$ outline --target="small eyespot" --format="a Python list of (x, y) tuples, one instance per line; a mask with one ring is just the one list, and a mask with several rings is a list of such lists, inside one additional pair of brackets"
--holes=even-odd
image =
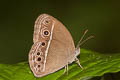
[(50, 23), (50, 19), (45, 19), (43, 23), (44, 25), (45, 23), (45, 25)]
[(40, 52), (38, 52), (37, 55), (40, 55)]
[(41, 57), (37, 57), (39, 58), (36, 60), (41, 61)]
[(40, 67), (40, 65), (37, 66)]
[(45, 36), (48, 36), (49, 35), (49, 31), (45, 30), (44, 33)]
[(45, 42), (41, 42), (43, 43), (40, 45), (45, 46)]
[(49, 23), (49, 21), (47, 20), (44, 22)]

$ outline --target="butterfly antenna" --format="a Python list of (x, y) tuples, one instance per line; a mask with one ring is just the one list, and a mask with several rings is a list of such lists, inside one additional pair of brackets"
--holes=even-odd
[[(80, 63), (79, 59), (77, 57), (80, 53), (80, 46), (88, 40), (94, 37), (95, 36), (90, 36), (84, 40), (83, 39), (84, 37), (88, 31), (88, 29), (86, 30), (85, 31), (83, 35), (78, 43), (75, 51), (76, 55), (76, 61), (81, 68), (83, 69), (83, 68)], [(83, 40), (83, 41), (82, 42), (82, 40)]]
[(81, 42), (88, 31), (88, 29), (84, 31), (83, 35), (80, 39), (78, 43), (76, 48), (79, 48), (81, 43)]
[(94, 36), (90, 36), (88, 37), (83, 41), (78, 45), (80, 46), (84, 43), (90, 39), (94, 38)]

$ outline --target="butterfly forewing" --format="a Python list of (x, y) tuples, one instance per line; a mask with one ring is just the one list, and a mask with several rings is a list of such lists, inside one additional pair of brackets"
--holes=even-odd
[(47, 15), (40, 15), (35, 22), (34, 30), (33, 41), (35, 43), (42, 40), (49, 40), (51, 32), (51, 30), (53, 22)]
[(33, 73), (36, 77), (41, 77), (47, 75), (56, 71), (66, 66), (69, 62), (73, 62), (75, 58), (75, 53), (74, 55), (75, 49), (75, 48), (73, 40), (71, 34), (69, 32), (62, 23), (53, 17), (49, 15), (45, 14), (41, 14), (37, 19), (35, 22), (33, 38), (33, 41), (34, 43), (29, 54), (29, 61), (30, 67)]
[(40, 15), (35, 22), (34, 30), (33, 41), (34, 43), (30, 51), (29, 56), (29, 61), (30, 67), (32, 71), (36, 77), (40, 77), (40, 74), (45, 71), (45, 65), (48, 51), (48, 47), (49, 48), (52, 35), (53, 25), (53, 21), (48, 17), (50, 16), (44, 15)]

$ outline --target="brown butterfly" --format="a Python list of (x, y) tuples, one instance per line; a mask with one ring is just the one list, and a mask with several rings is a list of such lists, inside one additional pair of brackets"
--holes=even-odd
[(80, 45), (82, 44), (89, 39), (93, 37), (91, 36), (87, 38), (87, 39), (82, 42), (81, 42), (84, 36), (87, 32), (89, 30), (86, 30), (84, 34), (80, 40), (76, 48), (75, 47), (74, 42), (71, 35), (64, 25), (59, 21), (53, 17), (47, 14), (41, 14), (37, 19), (35, 22), (34, 30), (33, 39), (34, 44), (33, 44), (31, 49), (29, 53), (29, 64), (32, 71), (35, 77), (41, 77), (57, 71), (62, 68), (65, 67), (65, 71), (68, 70), (68, 64), (70, 64), (75, 61), (77, 61), (77, 62), (82, 69), (82, 66), (81, 66), (78, 58), (77, 57), (80, 53)]

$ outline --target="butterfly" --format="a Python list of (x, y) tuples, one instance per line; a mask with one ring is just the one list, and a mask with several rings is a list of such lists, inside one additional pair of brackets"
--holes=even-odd
[(77, 57), (80, 53), (80, 45), (82, 44), (89, 39), (93, 37), (93, 36), (88, 37), (88, 38), (83, 41), (82, 42), (84, 35), (89, 31), (87, 30), (86, 30), (78, 43), (79, 44), (75, 47), (73, 39), (70, 33), (67, 29), (60, 21), (53, 17), (47, 14), (42, 14), (36, 19), (34, 27), (33, 41), (33, 44), (31, 49), (29, 53), (29, 62), (30, 68), (33, 73), (35, 77), (42, 77), (49, 74), (53, 73), (59, 70), (64, 67), (65, 67), (65, 72), (68, 71), (68, 64), (70, 64), (75, 61), (76, 61), (81, 68), (83, 68), (82, 67), (78, 58)]

